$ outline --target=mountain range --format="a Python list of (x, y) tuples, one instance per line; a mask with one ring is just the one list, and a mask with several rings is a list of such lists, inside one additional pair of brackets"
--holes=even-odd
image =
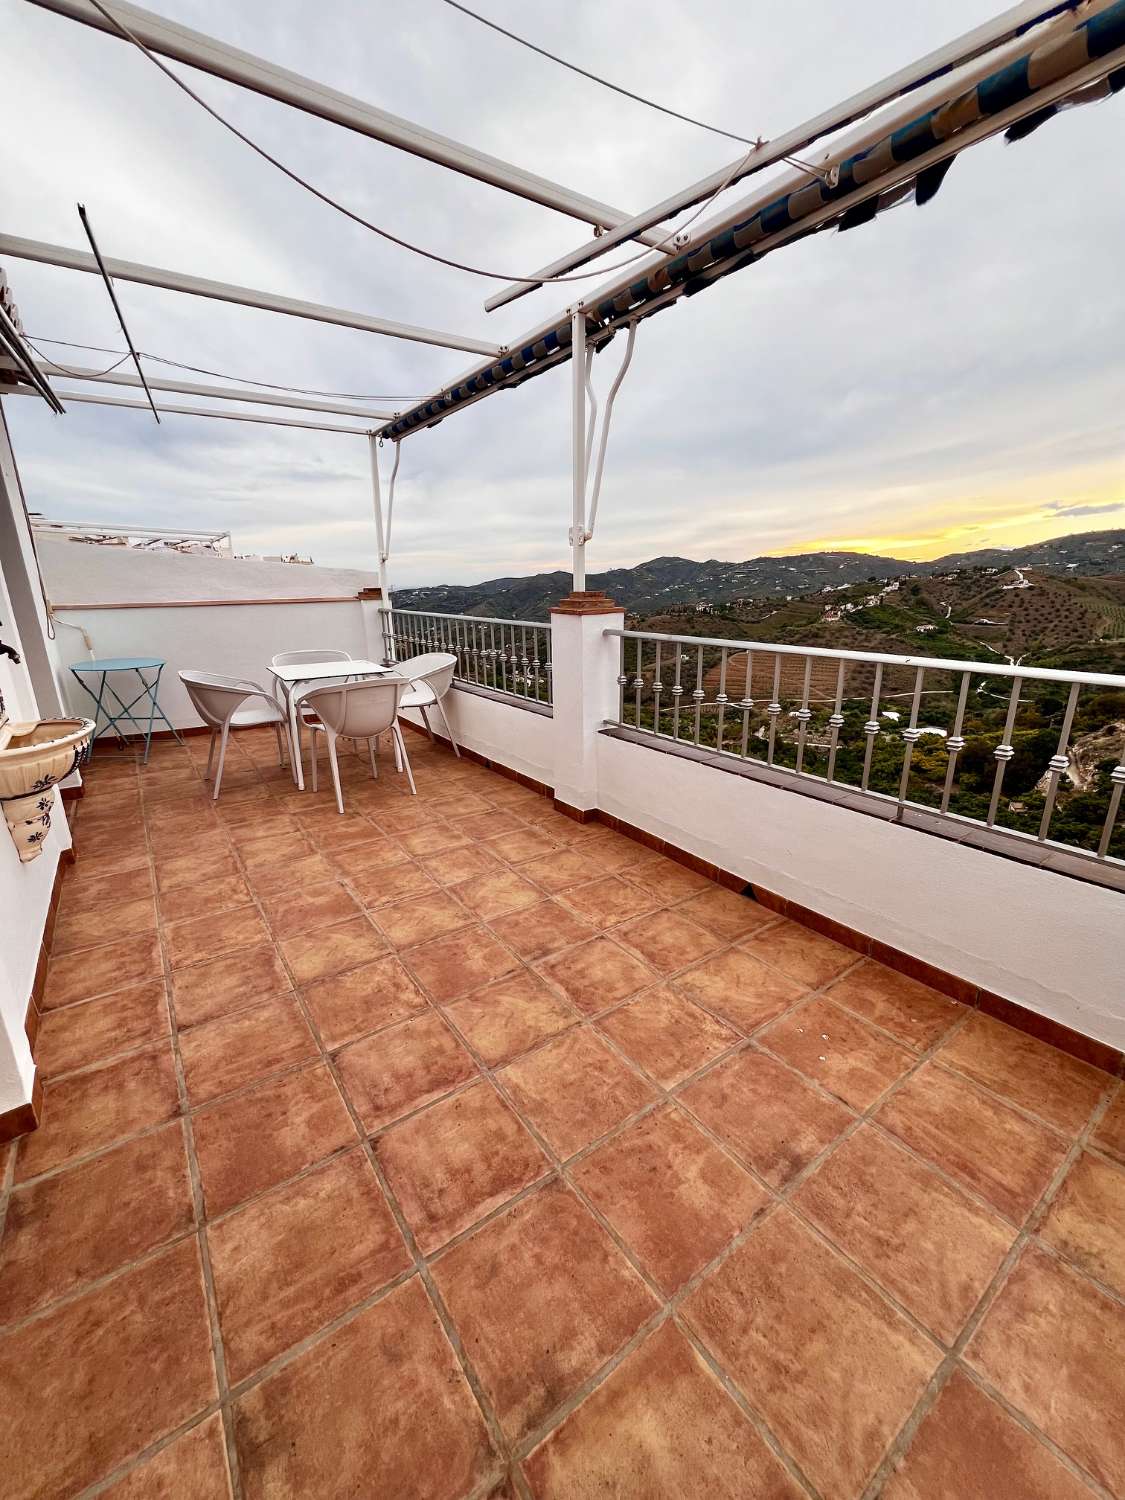
[[(631, 568), (619, 568), (588, 576), (587, 588), (605, 592), (633, 615), (652, 615), (677, 605), (709, 604), (774, 596), (795, 596), (864, 582), (908, 577), (927, 578), (965, 568), (977, 569), (1030, 567), (1052, 573), (1094, 576), (1125, 572), (1125, 529), (1074, 534), (1013, 548), (991, 548), (952, 553), (926, 563), (858, 552), (834, 551), (754, 558), (743, 562), (699, 561), (673, 556), (659, 557)], [(559, 571), (522, 577), (497, 578), (472, 585), (437, 585), (395, 591), (397, 607), (492, 616), (509, 619), (546, 620), (549, 607), (570, 593), (570, 573)]]

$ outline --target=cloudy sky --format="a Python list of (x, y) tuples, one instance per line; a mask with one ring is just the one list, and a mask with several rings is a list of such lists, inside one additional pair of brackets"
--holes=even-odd
[[(615, 420), (591, 570), (671, 553), (729, 559), (834, 546), (920, 557), (1125, 524), (1125, 285), (1119, 271), (1125, 235), (1125, 98), (1068, 113), (1016, 148), (993, 141), (964, 154), (930, 207), (905, 206), (859, 232), (814, 236), (643, 324)], [(386, 243), (309, 197), (220, 128), (133, 48), (17, 0), (0, 0), (7, 65), (0, 161), (2, 231), (84, 248), (75, 202), (85, 202), (105, 254), (506, 343), (566, 304), (568, 288), (549, 288), (491, 315), (481, 305), (495, 284), (430, 264)], [(631, 212), (737, 157), (732, 143), (633, 104), (529, 54), (436, 0), (317, 1), (152, 0), (162, 13)], [(232, 529), (239, 551), (302, 550), (319, 562), (369, 566), (375, 550), (364, 439), (254, 426), (73, 405), (63, 419), (28, 399), (5, 402), (30, 506), (62, 519)], [(488, 15), (616, 82), (747, 136), (773, 136), (988, 17), (999, 1), (795, 0), (788, 5), (573, 0), (556, 8), (479, 0)], [(472, 580), (565, 565), (569, 516), (569, 368), (492, 398), (403, 445), (391, 580), (401, 585)], [(437, 251), (504, 273), (526, 272), (579, 243), (590, 232), (579, 223), (197, 73), (195, 88), (287, 163), (366, 216)], [(140, 349), (235, 376), (391, 398), (396, 407), (463, 370), (467, 355), (123, 283), (118, 292)], [(113, 313), (97, 280), (85, 275), (8, 259), (4, 264), (30, 334), (122, 348)], [(604, 389), (621, 354), (619, 341), (595, 367)], [(54, 351), (95, 367), (109, 358)]]

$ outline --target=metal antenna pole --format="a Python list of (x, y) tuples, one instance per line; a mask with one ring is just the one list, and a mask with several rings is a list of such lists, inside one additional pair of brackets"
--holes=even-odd
[(570, 531), (572, 554), (572, 588), (575, 593), (585, 591), (585, 504), (587, 459), (585, 429), (586, 407), (586, 320), (584, 311), (580, 308), (572, 313), (571, 365), (572, 369), (572, 519)]
[(137, 353), (116, 296), (112, 281), (104, 263), (85, 209), (82, 204), (77, 204), (78, 213), (111, 301), (128, 348), (156, 422), (160, 425), (160, 416), (156, 407)]

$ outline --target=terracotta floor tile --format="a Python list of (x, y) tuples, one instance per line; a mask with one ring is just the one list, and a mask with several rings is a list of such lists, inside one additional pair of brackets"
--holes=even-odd
[(875, 1116), (881, 1125), (992, 1204), (1015, 1223), (1022, 1224), (1051, 1181), (1066, 1154), (1067, 1142), (1044, 1126), (1029, 1119), (934, 1063), (927, 1063), (882, 1105)]
[(916, 1063), (916, 1056), (827, 1000), (819, 998), (779, 1019), (759, 1036), (760, 1043), (857, 1110), (865, 1110)]
[(352, 919), (335, 926), (321, 928), (284, 939), (279, 944), (280, 952), (298, 985), (304, 985), (363, 966), (377, 959), (387, 951), (386, 942), (365, 915), (358, 915)]
[(780, 1015), (807, 993), (801, 986), (736, 947), (714, 956), (674, 978), (672, 989), (718, 1015), (747, 1035)]
[(933, 1046), (965, 1012), (964, 1006), (921, 983), (871, 960), (867, 960), (830, 987), (826, 994), (837, 1004), (879, 1026), (905, 1045), (924, 1050)]
[(653, 910), (657, 903), (654, 897), (627, 881), (615, 876), (608, 876), (599, 880), (567, 889), (562, 896), (563, 903), (594, 928), (603, 930)]
[(859, 954), (800, 924), (786, 920), (763, 930), (747, 939), (744, 944), (748, 952), (780, 969), (791, 978), (810, 988), (820, 987), (858, 961)]
[(784, 1209), (766, 1219), (681, 1306), (681, 1315), (700, 1336), (820, 1492), (845, 1500), (859, 1496), (939, 1363), (941, 1353)]
[(388, 842), (362, 812), (347, 811), (342, 815), (334, 808), (317, 808), (296, 816), (296, 821), (302, 832), (318, 846), (330, 853), (366, 846), (369, 842), (380, 845)]
[(573, 1005), (587, 1015), (596, 1014), (639, 990), (655, 983), (657, 975), (633, 955), (608, 938), (598, 937), (580, 946), (547, 958), (540, 965), (541, 972), (560, 988)]
[(725, 941), (672, 910), (653, 913), (627, 922), (615, 929), (614, 936), (664, 976), (668, 975), (697, 962), (725, 946)]
[[(374, 836), (361, 844), (337, 849), (328, 848), (328, 856), (341, 877), (352, 880), (360, 876), (373, 876), (378, 872), (386, 872), (403, 864), (412, 862), (411, 857), (397, 839), (383, 836)], [(332, 809), (332, 816), (337, 816)]]
[(367, 1131), (374, 1131), (436, 1099), (478, 1075), (476, 1063), (439, 1014), (430, 1008), (424, 1013), (366, 1037), (342, 1050), (336, 1057), (341, 1079), (353, 1106)]
[(184, 1434), (153, 1457), (138, 1466), (103, 1493), (107, 1500), (228, 1500), (231, 1493), (222, 1417), (217, 1413)]
[(421, 861), (421, 867), (433, 881), (444, 886), (454, 886), (479, 876), (498, 873), (505, 867), (488, 846), (469, 845), (424, 857)]
[(173, 979), (173, 1005), (180, 1028), (192, 1027), (245, 1007), (264, 997), (290, 988), (289, 977), (273, 944), (264, 944), (241, 953), (227, 955), (175, 972)]
[(170, 1023), (164, 980), (146, 981), (98, 999), (60, 1008), (42, 1015), (36, 1047), (37, 1062), (44, 1080), (108, 1059), (134, 1049), (169, 1033)]
[(1120, 1414), (1125, 1408), (1125, 1309), (1067, 1265), (1029, 1243), (965, 1352), (966, 1362), (986, 1378), (1014, 1406), (1115, 1495), (1125, 1494), (1125, 1445)]
[(47, 1010), (121, 989), (140, 980), (160, 976), (163, 966), (159, 942), (154, 931), (114, 941), (99, 947), (54, 957), (49, 961), (41, 1010)]
[(814, 1089), (802, 1077), (768, 1055), (752, 1048), (743, 1051), (718, 1065), (678, 1094), (679, 1101), (728, 1143), (773, 1187), (781, 1189), (828, 1147), (854, 1119), (851, 1112)]
[(644, 859), (650, 851), (637, 841), (613, 830), (608, 830), (602, 825), (593, 825), (602, 827), (600, 834), (585, 841), (580, 846), (583, 853), (597, 862), (606, 874), (625, 874)]
[(84, 912), (101, 911), (135, 900), (151, 898), (155, 889), (152, 872), (147, 864), (116, 876), (111, 880), (103, 878), (97, 862), (92, 860), (85, 876), (80, 875), (78, 866), (69, 870), (64, 879), (60, 904), (60, 917), (70, 918)]
[(662, 1325), (637, 1349), (533, 1452), (523, 1467), (537, 1500), (653, 1500), (657, 1497), (705, 1497), (714, 1500), (799, 1500), (804, 1495), (681, 1333), (670, 1322)]
[(316, 1043), (295, 1001), (287, 995), (269, 999), (180, 1034), (180, 1049), (188, 1095), (193, 1107), (232, 1091), (256, 1079), (316, 1056)]
[(485, 1479), (495, 1459), (481, 1414), (418, 1278), (413, 1278), (242, 1396), (235, 1406), (235, 1432), (246, 1500), (309, 1500), (315, 1496), (409, 1497), (413, 1500), (460, 1500)]
[(475, 917), (451, 895), (443, 891), (436, 891), (430, 894), (375, 908), (373, 915), (379, 927), (393, 945), (398, 948), (412, 946), (435, 939), (474, 923)]
[(955, 1371), (919, 1429), (907, 1453), (882, 1492), (884, 1500), (996, 1500), (1002, 1496), (1009, 1500), (1092, 1500), (1093, 1492), (1043, 1445), (959, 1370)]
[(21, 1182), (170, 1119), (180, 1111), (179, 1098), (170, 1044), (164, 1042), (46, 1086), (42, 1122), (34, 1132), (22, 1138), (16, 1163), (16, 1181)]
[(489, 1067), (497, 1067), (562, 1031), (576, 1024), (578, 1018), (572, 1009), (562, 1001), (537, 977), (525, 969), (493, 983), (469, 997), (456, 1002), (448, 1008), (449, 1018)]
[(640, 856), (637, 863), (629, 869), (629, 878), (663, 902), (678, 902), (701, 891), (710, 889), (713, 883), (704, 876), (661, 854), (644, 855), (640, 845)]
[(532, 907), (541, 901), (542, 894), (539, 888), (514, 871), (501, 868), (495, 872), (483, 874), (453, 887), (453, 892), (469, 910), (482, 920), (491, 921)]
[(977, 1012), (939, 1051), (940, 1061), (1072, 1135), (1083, 1129), (1094, 1107), (1111, 1084), (1107, 1076), (1094, 1067), (987, 1016)]
[(531, 961), (542, 958), (563, 948), (585, 941), (594, 936), (594, 929), (556, 900), (541, 903), (518, 914), (514, 920), (497, 924), (510, 945), (523, 960)]
[(705, 929), (730, 942), (743, 938), (767, 924), (777, 920), (777, 914), (759, 903), (750, 895), (744, 895), (708, 882), (707, 887), (685, 901), (676, 908), (680, 913), (689, 917)]
[(254, 891), (263, 898), (319, 883), (335, 878), (338, 873), (323, 854), (314, 852), (301, 857), (255, 867), (247, 872), (247, 878)]
[(432, 895), (438, 890), (437, 882), (415, 861), (406, 856), (405, 861), (383, 869), (359, 872), (345, 872), (345, 876), (358, 899), (369, 909), (392, 904), (411, 896)]
[(1079, 1267), (1125, 1297), (1125, 1169), (1083, 1151), (1069, 1171), (1039, 1228), (1040, 1235)]
[(237, 877), (242, 873), (233, 853), (215, 855), (209, 854), (188, 854), (169, 859), (157, 867), (157, 883), (159, 895), (163, 896), (172, 891), (186, 887), (193, 887)]
[(339, 923), (358, 915), (358, 904), (341, 883), (333, 881), (295, 890), (285, 894), (269, 898), (264, 903), (266, 917), (275, 935), (282, 940)]
[(572, 1171), (573, 1182), (586, 1193), (668, 1297), (674, 1294), (742, 1231), (771, 1199), (768, 1193), (674, 1106), (666, 1106), (648, 1115), (583, 1159)]
[(591, 1029), (581, 1026), (502, 1070), (501, 1080), (521, 1109), (562, 1160), (570, 1157), (658, 1097), (653, 1089), (611, 1050)]
[(158, 901), (161, 916), (166, 923), (173, 923), (228, 910), (248, 904), (251, 900), (250, 888), (240, 875), (229, 875), (217, 880), (209, 880), (197, 886), (185, 886), (161, 892)]
[(219, 913), (212, 913), (166, 926), (164, 932), (166, 948), (173, 968), (182, 968), (231, 952), (241, 952), (270, 941), (270, 933), (256, 907), (250, 905)]
[(557, 847), (551, 839), (541, 832), (528, 828), (521, 828), (491, 839), (488, 847), (498, 856), (509, 863), (517, 865), (551, 854)]
[(374, 1147), (394, 1193), (423, 1253), (430, 1254), (547, 1172), (549, 1164), (530, 1135), (489, 1084), (482, 1082), (429, 1108), (377, 1138)]
[(554, 851), (521, 865), (521, 873), (531, 879), (547, 893), (554, 894), (575, 886), (596, 880), (605, 875), (603, 867), (579, 850), (564, 849)]
[(87, 1163), (12, 1192), (0, 1248), (0, 1323), (11, 1322), (104, 1275), (193, 1226), (193, 1207), (182, 1128), (178, 1123), (118, 1147)]
[(1125, 1085), (1119, 1084), (1115, 1096), (1093, 1135), (1093, 1143), (1100, 1149), (1125, 1161)]
[(943, 1342), (951, 1345), (994, 1277), (1015, 1238), (1016, 1230), (947, 1184), (938, 1175), (866, 1125), (841, 1144), (797, 1190), (791, 1202)]
[(305, 987), (302, 994), (325, 1046), (331, 1050), (427, 1008), (428, 1002), (396, 956), (388, 955), (372, 963)]
[(0, 1387), (5, 1393), (4, 1421), (0, 1423), (0, 1468), (6, 1500), (77, 1494), (215, 1399), (217, 1392), (198, 1246), (194, 1238), (0, 1339)]
[(192, 1126), (207, 1215), (214, 1217), (356, 1142), (356, 1130), (331, 1073), (325, 1065), (319, 1064), (266, 1082), (202, 1110), (193, 1116)]
[(272, 866), (301, 859), (314, 851), (309, 839), (298, 833), (285, 832), (278, 834), (271, 834), (244, 841), (239, 845), (239, 856), (250, 873), (257, 867)]
[(660, 988), (649, 992), (601, 1019), (599, 1026), (629, 1057), (658, 1083), (669, 1089), (741, 1040), (737, 1033), (669, 988)]
[(235, 1383), (371, 1294), (411, 1265), (410, 1257), (367, 1159), (359, 1148), (258, 1199), (208, 1227), (208, 1240), (229, 1379)]
[(411, 972), (439, 1003), (447, 1003), (515, 969), (519, 962), (504, 944), (484, 927), (473, 927), (454, 935), (421, 945), (404, 954), (405, 963)]
[(432, 1268), (435, 1282), (508, 1439), (516, 1443), (545, 1419), (629, 1339), (659, 1304), (585, 1207), (562, 1184), (554, 1184), (530, 1196), (439, 1259)]
[(110, 906), (60, 915), (55, 927), (52, 943), (52, 954), (57, 955), (95, 946), (123, 937), (131, 937), (156, 930), (156, 905), (151, 895)]
[(438, 821), (419, 828), (404, 831), (397, 836), (408, 853), (419, 858), (466, 846), (476, 840), (468, 832), (450, 823)]
[(488, 811), (458, 818), (455, 825), (475, 840), (489, 840), (507, 833), (518, 831), (525, 826), (519, 817), (508, 811), (491, 807)]

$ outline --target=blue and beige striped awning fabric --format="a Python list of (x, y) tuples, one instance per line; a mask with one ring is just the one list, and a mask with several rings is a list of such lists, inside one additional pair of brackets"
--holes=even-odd
[[(803, 185), (681, 255), (651, 267), (646, 275), (587, 310), (587, 339), (596, 349), (610, 340), (619, 324), (648, 316), (682, 295), (689, 296), (762, 257), (774, 235), (795, 229), (786, 242), (800, 237), (802, 221), (809, 220), (808, 234), (829, 226), (847, 230), (873, 219), (880, 208), (904, 195), (899, 168), (947, 146), (948, 154), (923, 166), (905, 185), (920, 206), (934, 197), (959, 149), (958, 136), (1012, 108), (1033, 101), (1036, 95), (1125, 47), (1125, 0), (1119, 1), (1065, 33), (1045, 41), (1015, 61), (841, 163), (838, 176), (831, 184), (812, 173)], [(422, 427), (435, 425), (451, 412), (495, 389), (511, 388), (569, 358), (572, 331), (567, 316), (535, 342), (506, 355), (433, 398), (405, 412), (382, 429), (381, 436), (395, 441)], [(1029, 113), (1006, 132), (1009, 140), (1021, 139), (1059, 111), (1060, 102)], [(1074, 103), (1118, 91), (1125, 86), (1125, 66), (1109, 74), (1101, 91), (1076, 90)], [(854, 200), (825, 221), (822, 211), (845, 199)], [(869, 184), (871, 195), (854, 198)], [(887, 176), (898, 183), (888, 193)]]

